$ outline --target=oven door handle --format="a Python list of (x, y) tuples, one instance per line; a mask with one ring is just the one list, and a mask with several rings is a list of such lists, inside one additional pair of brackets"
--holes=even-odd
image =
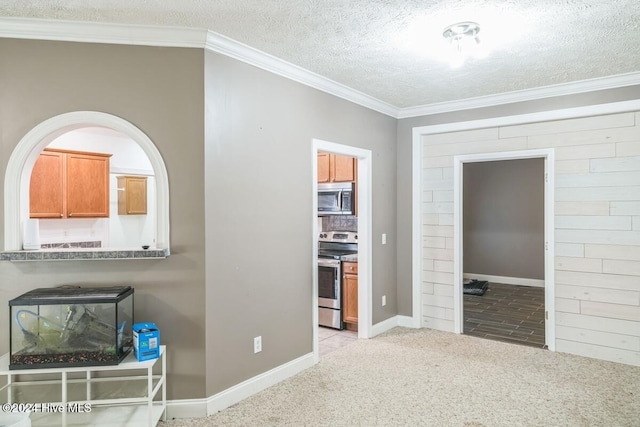
[(331, 259), (323, 258), (319, 258), (318, 261), (318, 266), (323, 267), (339, 267), (340, 265), (340, 260)]

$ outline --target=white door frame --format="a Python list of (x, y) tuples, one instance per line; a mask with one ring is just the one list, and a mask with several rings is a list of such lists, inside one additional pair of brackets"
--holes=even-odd
[[(311, 161), (312, 167), (312, 219), (313, 265), (317, 266), (318, 255), (317, 250), (318, 233), (317, 210), (317, 156), (319, 151), (355, 157), (358, 162), (357, 166), (358, 240), (358, 338), (370, 338), (372, 334), (372, 203), (371, 191), (372, 173), (371, 169), (372, 155), (371, 150), (354, 147), (317, 139), (312, 139)], [(318, 270), (314, 267), (313, 271), (312, 312), (313, 346), (314, 362), (319, 361), (317, 328), (318, 322)]]
[(453, 286), (454, 333), (463, 333), (464, 312), (463, 305), (463, 270), (464, 266), (463, 257), (463, 167), (465, 163), (540, 158), (544, 158), (544, 238), (545, 244), (544, 259), (545, 303), (545, 342), (550, 351), (555, 351), (555, 298), (554, 265), (554, 192), (555, 185), (554, 162), (554, 149), (539, 149), (508, 152), (474, 154), (455, 156), (453, 161), (454, 168), (454, 256)]

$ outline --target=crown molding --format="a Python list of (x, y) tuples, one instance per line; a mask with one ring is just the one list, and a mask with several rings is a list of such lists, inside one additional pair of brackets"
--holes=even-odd
[(238, 60), (365, 107), (392, 117), (397, 118), (399, 109), (396, 107), (334, 81), (224, 36), (208, 30), (175, 27), (130, 25), (106, 23), (22, 18), (4, 18), (0, 19), (0, 37), (7, 38), (32, 39), (79, 42), (175, 47), (201, 48), (220, 53)]
[(344, 99), (392, 117), (397, 118), (399, 112), (398, 108), (347, 86), (271, 55), (217, 33), (209, 31), (206, 44), (206, 49), (213, 52), (219, 53), (297, 82)]
[(171, 47), (186, 47), (203, 48), (206, 38), (207, 30), (175, 27), (167, 27), (74, 21), (22, 18), (10, 18), (2, 17), (0, 21), (0, 37), (5, 38), (31, 39), (96, 43)]
[(437, 103), (399, 109), (398, 119), (417, 117), (463, 110), (474, 109), (534, 100), (616, 88), (640, 84), (640, 71), (617, 75), (553, 85), (536, 88), (460, 100), (448, 102)]
[(486, 96), (405, 108), (399, 108), (359, 91), (222, 35), (205, 29), (158, 26), (152, 26), (26, 18), (0, 17), (0, 38), (9, 38), (152, 46), (171, 47), (201, 48), (228, 56), (243, 62), (354, 103), (389, 116), (399, 119), (487, 107), (628, 86), (640, 84), (640, 72), (631, 73)]

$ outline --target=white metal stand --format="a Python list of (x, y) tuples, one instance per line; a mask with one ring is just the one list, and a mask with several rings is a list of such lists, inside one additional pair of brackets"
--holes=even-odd
[[(0, 393), (6, 393), (6, 402), (21, 410), (31, 409), (31, 418), (32, 426), (84, 426), (88, 425), (105, 426), (156, 426), (161, 418), (166, 422), (166, 345), (160, 347), (160, 358), (138, 362), (132, 352), (119, 365), (77, 367), (9, 370), (9, 353), (0, 357), (0, 376), (6, 376), (6, 384), (0, 388)], [(161, 365), (161, 374), (154, 374), (153, 369), (159, 361)], [(47, 392), (54, 386), (55, 393)], [(60, 375), (58, 380), (50, 378)], [(144, 375), (140, 375), (140, 371), (146, 371)], [(161, 389), (161, 396), (156, 398)], [(60, 394), (57, 400), (58, 389)]]

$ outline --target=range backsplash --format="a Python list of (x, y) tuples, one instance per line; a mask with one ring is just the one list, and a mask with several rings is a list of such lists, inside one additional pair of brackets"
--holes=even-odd
[(358, 232), (358, 220), (356, 216), (350, 215), (331, 215), (327, 216), (322, 216), (322, 231), (349, 231)]

